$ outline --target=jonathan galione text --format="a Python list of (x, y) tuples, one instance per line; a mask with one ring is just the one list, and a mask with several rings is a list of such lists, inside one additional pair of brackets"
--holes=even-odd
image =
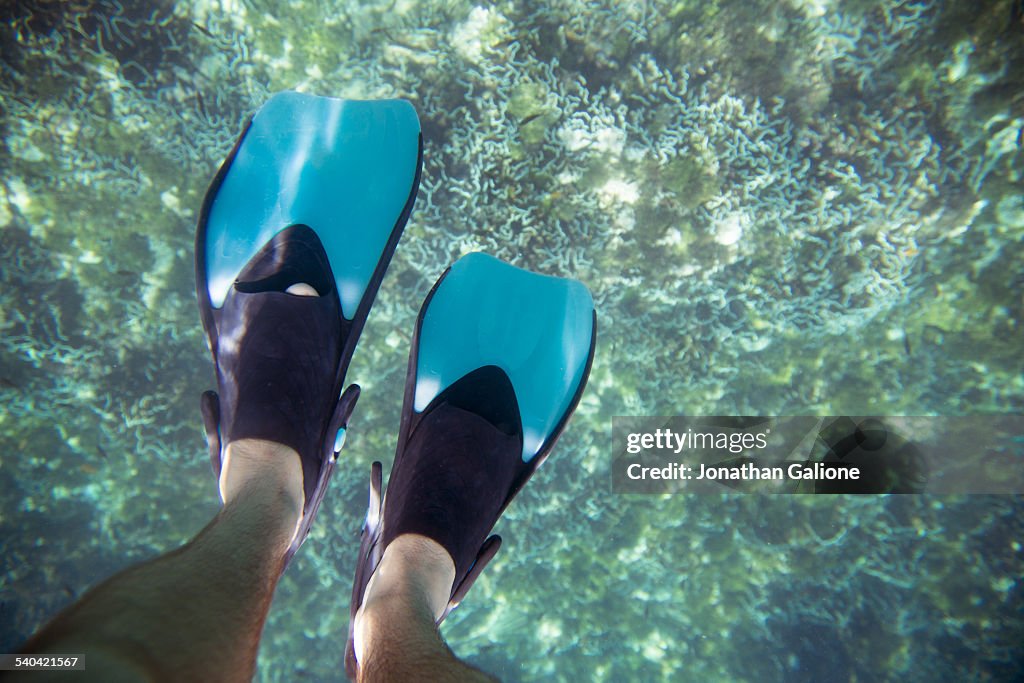
[(654, 480), (738, 480), (749, 481), (754, 480), (769, 481), (798, 480), (815, 481), (838, 480), (860, 480), (860, 468), (817, 462), (812, 463), (792, 463), (785, 467), (764, 467), (749, 463), (731, 466), (710, 466), (703, 464), (692, 466), (680, 463), (673, 463), (659, 467), (649, 467), (636, 463), (629, 464), (626, 473), (629, 478), (635, 480), (649, 479)]
[[(750, 462), (726, 465), (686, 464), (676, 462), (654, 467), (633, 463), (627, 467), (626, 474), (630, 479), (675, 480), (752, 480), (773, 481), (794, 480), (815, 481), (860, 479), (860, 469), (839, 463), (805, 462), (768, 467)], [(685, 450), (691, 453), (705, 449), (724, 450), (737, 454), (745, 451), (766, 449), (768, 429), (760, 433), (697, 431), (689, 429), (681, 433), (664, 427), (653, 432), (628, 434), (626, 452), (635, 455), (647, 449), (678, 454)]]

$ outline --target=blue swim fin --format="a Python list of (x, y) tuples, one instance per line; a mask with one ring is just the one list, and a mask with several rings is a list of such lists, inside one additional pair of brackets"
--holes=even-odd
[(477, 252), (463, 257), (440, 277), (421, 308), (412, 345), (398, 445), (386, 493), (382, 496), (382, 467), (375, 462), (371, 472), (370, 499), (353, 588), (346, 670), (351, 678), (358, 673), (351, 630), (368, 583), (388, 544), (403, 533), (421, 534), (438, 542), (455, 560), (455, 580), (446, 614), (459, 603), (500, 546), (501, 538), (488, 535), (504, 509), (549, 454), (582, 395), (594, 355), (597, 319), (589, 290), (579, 281), (545, 276), (519, 269)]
[(218, 390), (203, 395), (202, 406), (214, 472), (219, 476), (226, 444), (241, 438), (260, 438), (292, 446), (302, 458), (305, 505), (298, 533), (286, 555), (288, 561), (306, 537), (327, 486), (359, 389), (354, 385), (342, 393), (346, 370), (376, 293), (413, 207), (422, 165), (422, 142), (418, 118), (412, 106), (403, 100), (353, 101), (286, 92), (272, 96), (254, 115), (211, 184), (200, 212), (195, 249), (197, 296), (202, 320), (216, 367)]

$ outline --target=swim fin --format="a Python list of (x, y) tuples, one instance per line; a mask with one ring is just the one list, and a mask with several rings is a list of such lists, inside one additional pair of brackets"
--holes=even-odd
[(376, 462), (371, 469), (370, 502), (362, 537), (353, 588), (346, 660), (346, 674), (354, 678), (357, 672), (352, 629), (367, 585), (386, 548), (397, 537), (408, 532), (427, 536), (442, 545), (455, 561), (455, 578), (449, 604), (441, 620), (459, 603), (500, 546), (501, 537), (488, 535), (502, 512), (550, 452), (581, 397), (593, 359), (596, 335), (596, 316), (590, 292), (578, 281), (540, 275), (513, 267), (485, 254), (475, 253), (463, 257), (440, 277), (421, 308), (412, 344), (397, 450), (386, 494), (382, 496), (382, 467)]
[(292, 447), (301, 456), (305, 504), (298, 532), (286, 554), (286, 564), (307, 536), (333, 470), (358, 393), (357, 385), (342, 391), (349, 362), (375, 296), (413, 206), (422, 166), (422, 140), (418, 118), (411, 104), (403, 100), (354, 101), (287, 92), (274, 95), (254, 115), (209, 187), (199, 218), (195, 250), (197, 300), (216, 368), (218, 393), (206, 392), (201, 401), (213, 469), (219, 479), (226, 444), (242, 438), (266, 439)]

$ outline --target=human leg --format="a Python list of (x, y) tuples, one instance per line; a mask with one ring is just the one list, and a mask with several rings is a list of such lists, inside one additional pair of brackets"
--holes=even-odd
[(394, 540), (385, 550), (381, 562), (367, 587), (362, 607), (356, 615), (354, 631), (356, 653), (360, 664), (359, 681), (422, 680), (445, 682), (490, 681), (494, 679), (458, 660), (444, 643), (438, 631), (437, 622), (447, 607), (455, 572), (454, 563), (442, 546), (423, 536), (407, 534)]
[(240, 681), (252, 679), (259, 639), (286, 552), (296, 532), (303, 500), (301, 467), (297, 453), (287, 447), (265, 441), (247, 440), (229, 444), (220, 482), (225, 504), (214, 520), (184, 547), (118, 574), (92, 590), (57, 617), (22, 648), (27, 653), (84, 653), (87, 680), (175, 680)]
[(76, 646), (90, 650), (90, 671), (102, 670), (102, 680), (145, 678), (159, 674), (173, 679), (232, 680), (251, 676), (258, 641), (274, 587), (283, 567), (305, 538), (328, 484), (358, 392), (355, 386), (341, 393), (348, 364), (375, 295), (411, 211), (419, 181), (423, 142), (413, 106), (403, 101), (351, 102), (296, 93), (279, 93), (261, 107), (214, 178), (202, 206), (196, 238), (197, 295), (202, 320), (216, 367), (219, 394), (207, 391), (202, 403), (211, 457), (225, 504), (217, 518), (184, 548), (111, 578), (61, 615), (27, 645), (50, 652)]
[[(370, 501), (353, 588), (346, 670), (351, 679), (378, 680), (362, 658), (390, 651), (390, 661), (404, 658), (408, 643), (400, 638), (407, 623), (391, 624), (406, 611), (427, 617), (413, 635), (429, 633), (428, 652), (448, 654), (432, 627), (459, 603), (500, 546), (500, 538), (488, 535), (501, 513), (551, 451), (581, 395), (593, 356), (595, 323), (591, 296), (580, 283), (528, 273), (481, 254), (472, 254), (452, 266), (437, 283), (421, 309), (414, 335), (398, 446), (385, 497), (382, 493), (382, 467), (376, 462), (371, 474)], [(410, 538), (421, 539), (441, 555), (432, 578), (400, 570), (410, 555), (403, 545)], [(368, 600), (390, 595), (392, 610), (362, 609)], [(423, 590), (401, 585), (403, 579), (437, 585), (426, 602)], [(390, 569), (389, 590), (379, 594), (381, 569)], [(398, 563), (394, 568), (385, 564), (386, 558)]]

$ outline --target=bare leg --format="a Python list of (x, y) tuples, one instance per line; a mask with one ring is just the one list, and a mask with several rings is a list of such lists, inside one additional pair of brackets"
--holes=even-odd
[[(302, 473), (298, 455), (290, 448), (266, 441), (244, 440), (229, 444), (220, 483), (225, 505), (219, 514), (193, 541), (176, 551), (120, 573), (94, 589), (52, 621), (22, 649), (31, 653), (84, 653), (87, 670), (81, 680), (156, 680), (249, 681), (254, 673), (258, 643), (274, 589), (282, 569), (284, 554), (295, 532), (303, 505)], [(45, 680), (42, 673), (33, 671), (31, 680)]]
[(363, 604), (355, 619), (354, 644), (359, 666), (359, 681), (428, 680), (444, 683), (490, 681), (495, 680), (457, 660), (441, 639), (436, 623), (447, 605), (455, 576), (454, 562), (446, 550), (433, 540), (420, 535), (406, 534), (395, 539), (385, 550), (380, 563), (367, 585)]

